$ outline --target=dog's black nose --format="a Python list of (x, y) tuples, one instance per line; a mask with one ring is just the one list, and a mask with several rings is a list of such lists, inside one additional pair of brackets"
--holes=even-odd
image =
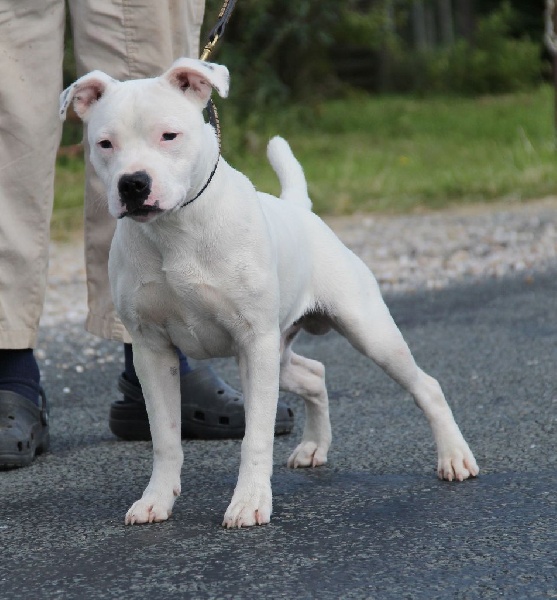
[(136, 172), (122, 175), (118, 183), (118, 190), (122, 201), (126, 208), (131, 212), (141, 207), (148, 197), (151, 191), (151, 179), (147, 172), (143, 171)]

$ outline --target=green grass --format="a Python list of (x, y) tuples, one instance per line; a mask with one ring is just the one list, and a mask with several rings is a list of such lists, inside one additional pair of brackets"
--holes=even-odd
[(70, 158), (62, 156), (58, 158), (56, 166), (55, 193), (53, 214), (51, 222), (51, 234), (54, 239), (66, 239), (75, 231), (83, 227), (83, 204), (85, 173), (84, 158), (74, 157)]
[[(267, 138), (278, 133), (287, 139), (304, 167), (315, 209), (320, 214), (347, 214), (355, 212), (404, 212), (423, 209), (438, 209), (457, 204), (498, 200), (522, 201), (557, 192), (557, 154), (554, 143), (553, 106), (553, 90), (548, 85), (527, 93), (471, 99), (454, 97), (419, 99), (408, 97), (375, 97), (357, 95), (348, 99), (328, 101), (313, 109), (306, 107), (291, 107), (266, 118), (258, 117), (247, 130), (235, 124), (225, 102), (220, 103), (225, 159), (251, 178), (259, 190), (278, 193), (278, 184), (264, 154)], [(55, 204), (54, 231), (59, 218), (73, 223), (71, 215), (81, 208), (82, 166), (73, 159), (58, 165), (58, 181)]]

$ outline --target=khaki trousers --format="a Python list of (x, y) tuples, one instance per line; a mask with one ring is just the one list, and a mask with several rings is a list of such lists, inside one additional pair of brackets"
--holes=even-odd
[[(181, 56), (199, 56), (199, 34), (204, 12), (204, 0), (67, 0), (0, 0), (0, 350), (35, 347), (46, 287), (50, 220), (52, 211), (55, 157), (61, 134), (61, 124), (58, 117), (58, 100), (62, 87), (62, 66), (64, 43), (65, 6), (69, 7), (79, 76), (97, 68), (120, 80), (155, 76), (166, 70), (175, 59)], [(87, 159), (85, 201), (85, 258), (87, 275), (88, 305), (87, 330), (98, 336), (128, 342), (129, 336), (115, 314), (111, 299), (107, 269), (108, 254), (116, 222), (107, 213), (104, 190)]]

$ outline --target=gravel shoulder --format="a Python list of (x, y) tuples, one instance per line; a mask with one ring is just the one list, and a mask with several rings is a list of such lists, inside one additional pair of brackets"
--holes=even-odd
[[(384, 293), (395, 292), (409, 292), (425, 289), (440, 289), (459, 282), (470, 282), (520, 273), (540, 272), (557, 265), (557, 196), (521, 204), (503, 204), (476, 205), (435, 212), (399, 216), (381, 215), (356, 215), (345, 217), (329, 217), (324, 219), (345, 244), (359, 256), (372, 269)], [(86, 318), (86, 297), (83, 236), (76, 234), (69, 243), (51, 243), (48, 289), (41, 326), (54, 326), (62, 322), (80, 322)]]

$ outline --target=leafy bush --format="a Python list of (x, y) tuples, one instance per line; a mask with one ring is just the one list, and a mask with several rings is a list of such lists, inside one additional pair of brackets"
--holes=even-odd
[[(243, 0), (238, 4), (226, 30), (225, 39), (214, 55), (214, 60), (226, 64), (232, 72), (231, 99), (242, 116), (246, 116), (254, 106), (275, 108), (293, 100), (308, 100), (325, 95), (334, 87), (334, 77), (329, 58), (329, 50), (334, 41), (332, 33), (337, 24), (342, 11), (340, 2), (335, 0)], [(209, 0), (207, 4), (206, 19), (207, 28), (211, 27), (221, 4), (221, 0)]]
[[(226, 39), (218, 48), (215, 59), (229, 65), (233, 74), (229, 107), (234, 106), (240, 119), (249, 121), (249, 115), (262, 109), (271, 110), (294, 101), (302, 101), (311, 106), (322, 99), (338, 94), (340, 88), (338, 76), (343, 77), (343, 68), (338, 59), (339, 51), (352, 48), (366, 51), (364, 72), (370, 88), (382, 92), (453, 93), (466, 95), (509, 92), (526, 89), (541, 82), (542, 76), (541, 43), (526, 36), (516, 37), (516, 32), (520, 30), (520, 20), (508, 2), (502, 3), (498, 9), (479, 19), (473, 40), (457, 39), (454, 44), (417, 51), (408, 40), (411, 29), (411, 2), (401, 0), (392, 5), (393, 10), (387, 11), (385, 2), (363, 2), (356, 0), (298, 0), (241, 0), (226, 31)], [(210, 27), (222, 0), (208, 0), (206, 22)]]
[(479, 21), (473, 47), (461, 40), (448, 52), (447, 87), (455, 92), (472, 93), (496, 93), (523, 90), (541, 82), (540, 44), (525, 37), (514, 40), (510, 35), (516, 15), (508, 3), (504, 3), (499, 10)]
[(390, 48), (390, 73), (384, 91), (431, 93), (480, 94), (501, 93), (524, 90), (540, 83), (542, 78), (541, 44), (525, 36), (518, 38), (511, 37), (517, 15), (506, 1), (495, 11), (479, 20), (473, 41), (458, 39), (453, 45), (414, 52), (402, 43), (392, 44)]

